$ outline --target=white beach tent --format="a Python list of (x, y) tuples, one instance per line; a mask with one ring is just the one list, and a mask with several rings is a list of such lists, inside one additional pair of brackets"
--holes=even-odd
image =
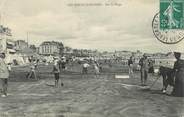
[(13, 63), (14, 60), (16, 60), (19, 66), (20, 65), (24, 65), (25, 63), (25, 62), (22, 55), (20, 54), (7, 54), (5, 60), (6, 63)]

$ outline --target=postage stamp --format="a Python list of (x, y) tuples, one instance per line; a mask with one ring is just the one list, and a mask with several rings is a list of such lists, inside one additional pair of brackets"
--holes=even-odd
[(184, 0), (160, 0), (160, 12), (155, 15), (153, 19), (152, 26), (153, 32), (156, 38), (161, 42), (167, 44), (175, 44), (179, 42), (184, 39)]
[(157, 13), (154, 17), (152, 22), (152, 26), (153, 32), (156, 38), (161, 42), (165, 44), (175, 44), (183, 40), (184, 38), (184, 30), (182, 29), (172, 29), (168, 28), (162, 29), (160, 27), (160, 13)]
[(160, 28), (161, 30), (168, 29), (184, 29), (184, 0), (160, 0)]

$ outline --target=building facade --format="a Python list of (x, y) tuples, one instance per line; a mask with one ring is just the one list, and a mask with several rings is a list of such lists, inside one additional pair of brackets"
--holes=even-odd
[(64, 48), (62, 43), (60, 42), (50, 41), (46, 41), (42, 43), (39, 47), (39, 54), (42, 55), (47, 55), (45, 56), (54, 55), (62, 55)]
[(26, 48), (28, 48), (28, 43), (24, 40), (18, 40), (15, 42), (15, 46), (17, 50), (22, 50)]

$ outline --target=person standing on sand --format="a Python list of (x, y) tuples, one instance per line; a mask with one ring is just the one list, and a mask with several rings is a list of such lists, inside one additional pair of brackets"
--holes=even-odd
[(38, 80), (36, 73), (36, 70), (35, 72), (37, 65), (36, 67), (34, 61), (32, 61), (32, 63), (30, 65), (30, 70), (26, 77), (29, 79), (31, 79), (33, 76), (35, 80)]
[(90, 66), (86, 60), (83, 65), (82, 63), (82, 77), (86, 76), (84, 77), (86, 77), (88, 73), (88, 67)]
[(133, 77), (133, 60), (132, 55), (128, 61), (129, 71), (129, 77)]
[(146, 86), (147, 79), (148, 77), (149, 63), (149, 62), (146, 55), (144, 53), (143, 58), (140, 59), (139, 64), (141, 67), (140, 71), (141, 73), (141, 84), (142, 86)]
[(7, 91), (8, 85), (9, 71), (6, 64), (5, 63), (4, 59), (5, 57), (5, 53), (0, 53), (0, 77), (2, 84), (2, 93), (4, 93), (0, 96), (5, 97), (7, 97)]
[(180, 97), (184, 97), (184, 60), (181, 59), (181, 53), (177, 52), (174, 52), (174, 55), (176, 59), (176, 62), (174, 63), (174, 67), (173, 69), (175, 73), (175, 82), (174, 87), (172, 93), (172, 95)]
[(64, 57), (62, 57), (60, 63), (60, 68), (62, 69), (59, 69), (63, 72), (67, 71), (66, 70), (66, 58)]
[(94, 63), (94, 67), (95, 73), (95, 77), (98, 78), (100, 73), (99, 66), (97, 62), (95, 60)]
[[(59, 77), (60, 71), (59, 66), (59, 62), (56, 58), (54, 61), (53, 70), (55, 81), (55, 87), (58, 87), (59, 82), (59, 78), (61, 77)], [(65, 86), (64, 85), (61, 81), (61, 86)]]
[(99, 63), (99, 72), (102, 73), (103, 68), (102, 67), (102, 63)]

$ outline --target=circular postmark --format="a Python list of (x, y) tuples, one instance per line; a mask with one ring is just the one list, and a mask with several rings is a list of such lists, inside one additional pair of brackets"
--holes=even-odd
[[(181, 41), (184, 37), (184, 30), (180, 29), (160, 29), (160, 13), (157, 13), (154, 17), (152, 23), (152, 29), (155, 36), (160, 42), (167, 44), (175, 44)], [(163, 21), (162, 24), (163, 26), (166, 22), (167, 24), (167, 21)]]

